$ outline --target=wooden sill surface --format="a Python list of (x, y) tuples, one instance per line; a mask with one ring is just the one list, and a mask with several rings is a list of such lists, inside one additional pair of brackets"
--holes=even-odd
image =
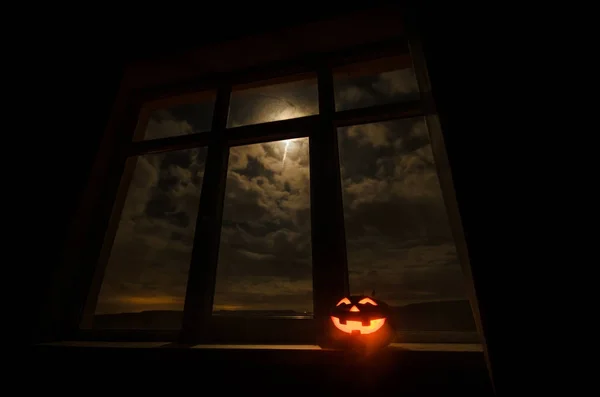
[[(39, 346), (73, 347), (108, 348), (152, 348), (181, 347), (168, 342), (115, 342), (93, 341), (65, 341), (40, 344)], [(392, 343), (389, 348), (392, 349), (416, 351), (464, 352), (483, 352), (482, 344), (446, 343)], [(247, 344), (243, 345), (237, 344), (212, 344), (210, 345), (200, 345), (188, 346), (184, 348), (201, 349), (244, 350), (324, 350), (316, 345), (257, 345)]]
[[(103, 386), (110, 385), (110, 390), (121, 390), (123, 382), (132, 384), (136, 391), (147, 384), (155, 394), (158, 383), (166, 382), (168, 388), (179, 383), (190, 389), (202, 387), (205, 378), (213, 388), (216, 382), (221, 392), (238, 392), (265, 395), (288, 395), (286, 391), (304, 389), (311, 395), (334, 395), (355, 396), (376, 395), (393, 391), (397, 394), (414, 396), (453, 395), (485, 397), (493, 394), (481, 346), (472, 344), (408, 343), (393, 344), (373, 355), (358, 355), (347, 352), (322, 349), (318, 346), (309, 344), (263, 345), (220, 344), (181, 346), (168, 342), (135, 342), (65, 341), (36, 345), (29, 372), (39, 379), (61, 383), (56, 387), (76, 387), (64, 381), (65, 374), (78, 379), (77, 385), (84, 379), (96, 387), (100, 373)], [(132, 368), (141, 375), (131, 377)]]

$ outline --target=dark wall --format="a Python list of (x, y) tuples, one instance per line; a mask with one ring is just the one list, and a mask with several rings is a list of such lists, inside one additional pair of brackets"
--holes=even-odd
[[(517, 376), (521, 372), (520, 365), (528, 365), (526, 347), (538, 338), (537, 328), (526, 320), (536, 308), (518, 286), (535, 265), (527, 261), (530, 241), (536, 233), (522, 213), (527, 211), (519, 201), (526, 193), (516, 188), (519, 178), (530, 178), (518, 155), (519, 146), (525, 138), (519, 135), (530, 133), (519, 126), (519, 117), (528, 117), (516, 109), (516, 102), (523, 88), (515, 89), (513, 80), (518, 63), (511, 52), (513, 44), (508, 32), (476, 11), (428, 1), (421, 1), (415, 12), (423, 39), (433, 93), (441, 123), (470, 258), (476, 292), (496, 389), (501, 396), (517, 387), (524, 390), (529, 375)], [(510, 23), (503, 19), (502, 23), (506, 29)]]
[[(35, 90), (41, 92), (43, 100), (38, 101), (34, 111), (27, 115), (28, 124), (34, 132), (34, 138), (25, 136), (23, 144), (29, 147), (35, 142), (34, 149), (28, 155), (36, 160), (28, 164), (30, 175), (38, 175), (27, 188), (30, 192), (31, 204), (20, 203), (28, 207), (23, 211), (31, 214), (32, 234), (23, 235), (25, 248), (20, 251), (28, 260), (27, 277), (32, 277), (32, 287), (29, 291), (27, 302), (32, 305), (33, 313), (38, 313), (43, 308), (52, 277), (62, 257), (67, 232), (84, 189), (118, 89), (122, 73), (122, 56), (113, 53), (112, 48), (101, 44), (75, 52), (67, 43), (52, 49), (50, 56), (62, 61), (44, 66), (32, 84)], [(32, 340), (38, 340), (38, 316), (33, 316)]]

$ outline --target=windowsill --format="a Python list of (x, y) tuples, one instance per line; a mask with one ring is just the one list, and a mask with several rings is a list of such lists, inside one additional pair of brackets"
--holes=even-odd
[[(137, 348), (174, 348), (197, 349), (224, 350), (278, 350), (282, 351), (293, 350), (306, 350), (310, 351), (327, 350), (315, 345), (277, 345), (235, 344), (201, 344), (190, 346), (183, 346), (167, 342), (115, 342), (93, 341), (65, 341), (61, 342), (45, 343), (37, 346), (68, 347), (91, 348), (124, 348), (128, 349)], [(404, 351), (457, 352), (483, 352), (482, 345), (478, 344), (454, 343), (393, 343), (387, 348), (391, 350)]]
[[(469, 344), (413, 343), (393, 344), (372, 355), (324, 349), (314, 344), (253, 345), (221, 344), (183, 346), (168, 342), (63, 341), (36, 345), (34, 349), (37, 354), (32, 361), (41, 374), (47, 374), (50, 368), (63, 373), (88, 373), (96, 383), (99, 370), (107, 380), (116, 379), (133, 368), (144, 373), (145, 379), (159, 380), (166, 378), (171, 386), (173, 379), (172, 374), (182, 382), (188, 382), (195, 387), (205, 379), (221, 379), (225, 373), (232, 374), (229, 381), (217, 382), (221, 391), (242, 389), (250, 387), (266, 395), (280, 395), (279, 387), (304, 387), (314, 392), (315, 388), (323, 389), (323, 395), (372, 395), (391, 390), (412, 395), (447, 395), (452, 394), (486, 396), (491, 394), (491, 384), (480, 345)], [(140, 379), (135, 378), (137, 388), (140, 384)]]

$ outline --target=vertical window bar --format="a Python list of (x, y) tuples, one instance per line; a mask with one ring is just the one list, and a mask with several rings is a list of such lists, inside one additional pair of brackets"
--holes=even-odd
[(319, 125), (317, 130), (311, 132), (309, 145), (310, 151), (310, 183), (312, 228), (313, 282), (314, 312), (318, 342), (324, 341), (324, 332), (329, 310), (334, 301), (349, 291), (341, 185), (340, 170), (338, 154), (337, 131), (333, 122), (335, 110), (333, 80), (331, 68), (323, 68), (318, 71)]
[(121, 179), (114, 202), (112, 214), (110, 215), (99, 257), (97, 263), (88, 296), (85, 306), (82, 320), (80, 326), (82, 328), (92, 328), (96, 308), (106, 269), (119, 225), (121, 214), (123, 210), (128, 191), (128, 188), (131, 182), (135, 168), (135, 164), (136, 158), (122, 158)]
[(186, 292), (182, 326), (179, 339), (181, 343), (193, 343), (202, 341), (206, 339), (211, 314), (214, 295), (224, 197), (229, 151), (224, 131), (226, 127), (231, 93), (231, 87), (220, 88), (217, 92), (211, 132), (211, 138), (208, 149), (193, 247)]
[[(130, 143), (134, 134), (140, 127), (145, 128), (145, 121), (141, 115), (141, 107), (138, 101), (133, 101), (126, 111), (123, 122), (111, 143), (116, 148), (109, 161), (109, 167), (104, 175), (107, 175), (106, 185), (98, 187), (92, 186), (94, 190), (101, 189), (96, 202), (98, 206), (94, 208), (88, 208), (93, 218), (89, 232), (80, 237), (85, 241), (81, 246), (84, 257), (79, 257), (78, 264), (84, 263), (77, 278), (79, 282), (74, 286), (76, 296), (68, 303), (75, 306), (69, 320), (69, 332), (72, 336), (82, 327), (91, 326), (104, 273), (115, 236), (120, 214), (123, 207), (132, 170), (127, 168), (126, 148)], [(91, 178), (89, 184), (94, 183)]]

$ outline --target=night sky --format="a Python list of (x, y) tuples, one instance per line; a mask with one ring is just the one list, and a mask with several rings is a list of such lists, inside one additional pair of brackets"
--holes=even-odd
[[(341, 128), (338, 130), (351, 293), (371, 293), (393, 305), (427, 301), (465, 299), (464, 284), (445, 210), (425, 123), (421, 118)], [(230, 148), (214, 310), (242, 310), (278, 309), (312, 312), (309, 158), (308, 138)], [(122, 214), (96, 309), (97, 313), (134, 312), (148, 310), (182, 310), (194, 230), (201, 190), (206, 150), (201, 148), (139, 157)], [(228, 127), (253, 124), (318, 113), (316, 80), (297, 82), (233, 92)], [(341, 110), (419, 98), (412, 70), (406, 69), (364, 77), (336, 80), (336, 109)], [(204, 131), (210, 128), (213, 103), (207, 102), (154, 112), (148, 123), (145, 140)]]

